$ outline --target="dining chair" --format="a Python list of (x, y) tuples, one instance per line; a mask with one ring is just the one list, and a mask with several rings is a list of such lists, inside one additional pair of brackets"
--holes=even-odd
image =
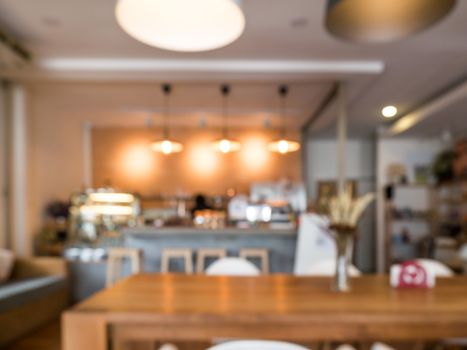
[(214, 258), (221, 259), (226, 257), (227, 253), (226, 249), (222, 248), (201, 248), (197, 250), (196, 265), (196, 269), (197, 273), (202, 273), (205, 271), (206, 267), (206, 259), (209, 258)]
[(446, 265), (436, 260), (430, 259), (416, 259), (416, 261), (426, 269), (430, 269), (433, 270), (436, 277), (452, 277), (454, 276), (454, 272)]
[(230, 341), (218, 344), (209, 348), (208, 350), (309, 350), (303, 346), (291, 343), (279, 341), (253, 340), (238, 340), (234, 341)]
[(259, 259), (261, 268), (261, 272), (264, 274), (268, 274), (269, 272), (269, 253), (268, 249), (258, 248), (242, 248), (239, 253), (239, 257), (245, 259)]
[(218, 260), (211, 264), (205, 271), (206, 275), (220, 275), (243, 276), (257, 276), (261, 274), (260, 270), (256, 266), (250, 262), (242, 258), (232, 257), (227, 257)]
[(108, 250), (108, 256), (106, 276), (106, 287), (109, 287), (116, 283), (119, 280), (123, 278), (123, 263), (126, 258), (130, 261), (131, 269), (131, 274), (134, 274), (142, 272), (142, 259), (143, 261), (142, 251), (138, 249), (128, 248), (112, 248)]
[(193, 274), (193, 263), (192, 258), (193, 254), (191, 249), (187, 248), (166, 248), (162, 250), (161, 265), (161, 273), (168, 273), (169, 271), (170, 260), (175, 259), (183, 259), (184, 263), (185, 274)]

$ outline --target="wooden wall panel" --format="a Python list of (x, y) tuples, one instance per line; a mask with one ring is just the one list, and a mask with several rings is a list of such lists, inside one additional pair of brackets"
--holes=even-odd
[[(200, 192), (208, 194), (222, 194), (231, 186), (242, 192), (248, 192), (252, 182), (277, 181), (286, 177), (293, 181), (299, 181), (301, 177), (300, 151), (283, 156), (270, 153), (267, 149), (267, 143), (278, 136), (278, 131), (260, 130), (232, 130), (231, 136), (243, 144), (242, 150), (236, 153), (224, 155), (213, 151), (210, 142), (220, 136), (220, 131), (204, 129), (177, 129), (172, 132), (173, 138), (183, 143), (185, 148), (181, 154), (163, 155), (152, 152), (149, 148), (150, 141), (161, 136), (160, 131), (143, 128), (120, 128), (94, 128), (92, 132), (93, 186), (98, 187), (108, 184), (119, 189), (137, 192), (143, 195), (148, 195), (186, 193), (190, 194)], [(298, 135), (291, 135), (294, 139), (298, 139)]]

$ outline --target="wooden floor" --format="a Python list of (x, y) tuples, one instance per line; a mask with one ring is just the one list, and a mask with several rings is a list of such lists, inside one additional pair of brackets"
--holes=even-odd
[(20, 340), (8, 346), (5, 350), (61, 350), (60, 341), (60, 322), (61, 321), (57, 320), (49, 324), (26, 336)]

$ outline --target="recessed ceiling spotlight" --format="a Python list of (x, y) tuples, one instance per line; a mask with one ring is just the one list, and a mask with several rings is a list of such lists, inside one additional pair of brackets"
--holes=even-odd
[(168, 50), (184, 52), (196, 52), (212, 50), (223, 47), (237, 40), (243, 33), (245, 26), (245, 18), (237, 0), (119, 0), (115, 9), (117, 21), (124, 31), (135, 39), (148, 45)]
[(398, 110), (397, 109), (395, 106), (390, 105), (385, 107), (381, 110), (382, 114), (385, 118), (391, 118), (397, 115)]

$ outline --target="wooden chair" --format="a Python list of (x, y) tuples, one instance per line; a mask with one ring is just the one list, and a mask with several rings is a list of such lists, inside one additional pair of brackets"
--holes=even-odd
[(109, 287), (113, 285), (119, 279), (123, 278), (122, 273), (123, 262), (125, 259), (129, 259), (131, 266), (131, 274), (134, 274), (142, 272), (142, 251), (137, 249), (127, 248), (112, 248), (108, 250), (108, 258), (106, 280), (106, 286)]
[(240, 250), (239, 257), (245, 259), (259, 259), (260, 261), (261, 271), (264, 275), (269, 273), (269, 253), (267, 249), (255, 248), (245, 248)]
[(175, 259), (184, 259), (184, 265), (185, 273), (189, 274), (193, 274), (192, 250), (187, 248), (166, 248), (168, 249), (163, 249), (162, 253), (161, 264), (161, 273), (169, 273), (169, 268), (170, 260)]
[(220, 248), (202, 248), (197, 251), (197, 255), (196, 266), (197, 273), (204, 273), (206, 267), (205, 263), (207, 258), (209, 257), (213, 257), (219, 259), (225, 258), (227, 254), (226, 249)]

